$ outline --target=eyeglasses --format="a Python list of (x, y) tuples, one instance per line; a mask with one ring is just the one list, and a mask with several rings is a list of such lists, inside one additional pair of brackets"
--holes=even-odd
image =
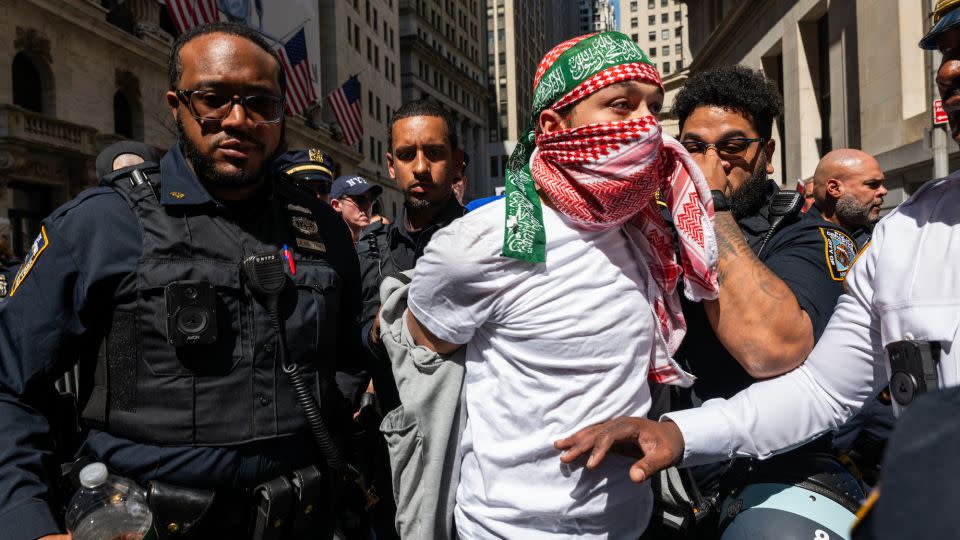
[(700, 141), (688, 140), (681, 143), (690, 154), (699, 153), (706, 153), (708, 149), (713, 148), (721, 158), (728, 158), (739, 157), (743, 155), (752, 143), (757, 142), (761, 143), (767, 139), (763, 138), (750, 138), (734, 137), (721, 140), (714, 143), (707, 143)]
[(203, 121), (221, 121), (229, 115), (234, 105), (239, 104), (243, 107), (245, 114), (257, 124), (265, 124), (278, 123), (282, 118), (284, 110), (284, 101), (283, 97), (267, 95), (240, 96), (223, 94), (211, 91), (197, 90), (177, 90), (176, 95), (187, 107), (194, 118)]

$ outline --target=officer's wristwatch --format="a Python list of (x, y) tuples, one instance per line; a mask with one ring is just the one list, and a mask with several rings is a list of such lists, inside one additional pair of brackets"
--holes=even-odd
[(723, 211), (729, 211), (730, 209), (727, 200), (723, 191), (719, 190), (711, 190), (712, 195), (714, 204), (714, 212)]

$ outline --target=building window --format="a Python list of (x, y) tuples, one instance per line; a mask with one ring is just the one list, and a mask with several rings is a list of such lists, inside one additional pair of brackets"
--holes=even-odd
[(631, 38), (634, 42), (639, 43), (639, 34), (635, 33), (634, 33), (632, 35), (631, 33)]
[(671, 70), (671, 66), (669, 61), (663, 63), (663, 73), (665, 74), (669, 74)]
[(662, 13), (661, 16), (661, 23), (668, 23), (669, 21), (669, 15), (666, 13)]
[(370, 148), (369, 146), (370, 154), (370, 161), (372, 162), (376, 161), (376, 152), (375, 141), (374, 139), (371, 135), (369, 138)]
[(662, 47), (662, 55), (665, 56), (669, 56), (670, 54), (670, 48), (669, 46), (666, 46)]
[(675, 47), (675, 54), (680, 55), (682, 55), (682, 45), (680, 44), (676, 44)]
[(649, 51), (649, 56), (652, 58), (656, 58), (657, 56), (657, 49), (656, 47), (652, 47)]
[(684, 65), (683, 60), (677, 60), (676, 63), (676, 70), (679, 71), (683, 69)]
[(375, 45), (374, 50), (374, 64), (376, 69), (379, 69), (380, 64), (379, 59), (379, 47)]
[(630, 11), (632, 12), (636, 12), (638, 9), (638, 2), (636, 1), (631, 1), (630, 6)]
[(354, 36), (354, 46), (356, 51), (360, 53), (361, 47), (360, 41), (359, 26), (356, 24), (354, 24), (353, 30)]
[(674, 36), (677, 37), (682, 37), (682, 27), (676, 27), (674, 31)]
[(655, 0), (648, 0), (648, 9), (654, 9), (655, 7)]
[(376, 97), (376, 117), (378, 122), (382, 121), (381, 112), (381, 101), (379, 97)]
[(661, 38), (665, 40), (670, 38), (670, 33), (668, 29), (665, 29), (661, 31)]
[(674, 12), (674, 21), (676, 22), (680, 22), (682, 17), (681, 11), (678, 10)]
[(499, 173), (499, 167), (498, 169), (499, 161), (496, 156), (491, 156), (489, 159), (489, 174), (491, 178), (499, 178), (500, 174)]
[(42, 104), (43, 90), (42, 79), (40, 73), (32, 61), (24, 53), (18, 53), (14, 58), (12, 65), (13, 100), (14, 104), (31, 111), (40, 113), (44, 112)]
[(631, 28), (635, 28), (639, 25), (638, 18), (639, 17), (632, 17), (630, 21)]
[(368, 114), (372, 116), (373, 116), (374, 112), (373, 110), (374, 102), (374, 98), (372, 92), (373, 91), (368, 91)]
[(368, 62), (372, 62), (372, 48), (373, 50), (371, 39), (368, 37), (366, 41), (367, 45), (367, 54)]
[(655, 42), (656, 40), (656, 35), (657, 35), (655, 31), (650, 31), (648, 34), (648, 41)]
[(668, 3), (668, 0), (661, 0), (660, 2), (660, 6), (663, 7), (667, 7)]
[(649, 16), (648, 17), (648, 26), (652, 26), (656, 24), (656, 19), (655, 15), (651, 15)]
[(114, 127), (114, 133), (122, 135), (128, 139), (134, 139), (133, 126), (133, 113), (131, 105), (120, 90), (114, 94), (113, 101)]

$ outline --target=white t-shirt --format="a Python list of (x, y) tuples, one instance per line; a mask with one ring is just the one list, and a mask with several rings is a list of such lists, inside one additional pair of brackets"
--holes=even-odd
[(436, 233), (417, 265), (408, 300), (409, 309), (423, 325), (443, 341), (466, 345), (465, 393), (467, 420), (462, 442), (463, 460), (455, 516), (458, 533), (464, 539), (497, 537), (530, 539), (559, 537), (636, 539), (647, 525), (653, 502), (648, 484), (631, 483), (627, 471), (634, 460), (611, 453), (597, 470), (587, 471), (584, 459), (568, 466), (561, 463), (553, 442), (587, 426), (619, 416), (645, 416), (651, 404), (646, 375), (659, 335), (648, 299), (652, 284), (643, 257), (622, 227), (599, 232), (575, 229), (562, 215), (544, 205), (543, 212), (547, 240), (545, 264), (534, 264), (502, 256), (504, 201), (498, 200), (468, 214)]

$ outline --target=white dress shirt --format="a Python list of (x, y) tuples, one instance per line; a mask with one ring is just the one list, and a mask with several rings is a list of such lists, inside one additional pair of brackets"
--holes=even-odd
[(939, 369), (941, 387), (960, 385), (960, 352), (955, 347), (960, 317), (960, 172), (926, 184), (877, 225), (872, 241), (856, 261), (845, 279), (849, 290), (841, 298), (819, 342), (803, 364), (786, 375), (754, 384), (728, 400), (709, 400), (700, 408), (666, 414), (681, 429), (685, 442), (683, 465), (694, 465), (743, 456), (765, 457), (794, 447), (844, 423), (888, 383), (889, 363), (884, 354), (885, 345), (901, 340), (939, 341), (942, 347)]

